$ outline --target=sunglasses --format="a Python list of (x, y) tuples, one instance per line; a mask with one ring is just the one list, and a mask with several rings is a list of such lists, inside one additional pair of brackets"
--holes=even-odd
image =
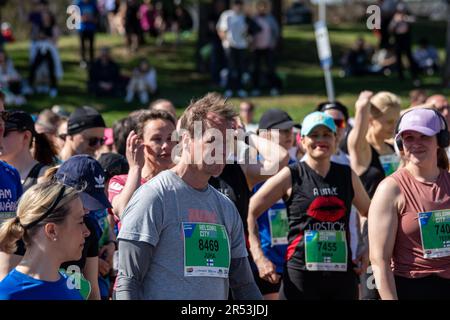
[(345, 119), (334, 119), (334, 122), (337, 128), (341, 128), (342, 129), (346, 128), (346, 123)]
[(106, 138), (102, 137), (103, 138), (94, 137), (92, 137), (88, 139), (88, 144), (90, 147), (94, 147), (98, 145), (102, 146), (103, 145), (105, 144)]

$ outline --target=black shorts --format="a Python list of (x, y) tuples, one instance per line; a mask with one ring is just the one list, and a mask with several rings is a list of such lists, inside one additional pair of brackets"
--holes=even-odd
[(353, 270), (344, 272), (303, 271), (289, 268), (285, 268), (282, 282), (280, 290), (280, 300), (358, 300), (358, 286), (357, 277)]
[[(258, 271), (253, 270), (253, 275), (256, 283), (262, 295), (264, 295), (274, 293), (278, 293), (280, 289), (282, 277), (280, 280), (277, 284), (273, 284), (265, 280), (260, 277)], [(281, 274), (278, 275), (282, 276)]]
[(411, 279), (399, 276), (395, 276), (395, 282), (397, 291), (397, 295), (399, 300), (433, 300), (437, 299), (442, 300), (442, 299), (449, 300), (450, 298), (450, 279), (446, 279), (435, 275), (433, 275), (420, 278)]

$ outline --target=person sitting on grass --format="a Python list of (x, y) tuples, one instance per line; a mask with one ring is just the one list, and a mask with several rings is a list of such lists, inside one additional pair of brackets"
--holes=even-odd
[(149, 94), (154, 95), (157, 90), (157, 77), (156, 70), (152, 67), (147, 59), (144, 58), (139, 61), (138, 67), (133, 70), (133, 74), (128, 84), (127, 89), (127, 94), (125, 100), (128, 103), (132, 102), (135, 94), (138, 93), (141, 104), (147, 104), (149, 101)]
[(109, 48), (103, 47), (100, 51), (100, 55), (98, 59), (94, 62), (90, 69), (89, 74), (88, 91), (98, 96), (116, 96), (121, 95), (121, 90), (123, 89), (119, 65), (112, 59)]

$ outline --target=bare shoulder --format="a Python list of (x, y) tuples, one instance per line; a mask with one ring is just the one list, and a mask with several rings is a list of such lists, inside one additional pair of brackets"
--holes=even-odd
[(376, 192), (379, 193), (383, 193), (383, 194), (388, 192), (393, 194), (397, 195), (400, 193), (400, 189), (397, 182), (393, 177), (389, 176), (382, 180), (380, 184), (378, 185), (377, 190)]
[(372, 203), (376, 203), (377, 206), (383, 205), (381, 206), (388, 208), (395, 208), (398, 212), (404, 205), (404, 198), (402, 194), (399, 186), (397, 182), (393, 177), (389, 176), (384, 179), (379, 185), (376, 190), (375, 194), (372, 200)]

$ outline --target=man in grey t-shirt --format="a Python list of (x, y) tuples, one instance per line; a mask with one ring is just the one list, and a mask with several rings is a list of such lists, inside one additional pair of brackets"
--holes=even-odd
[[(235, 114), (232, 108), (218, 94), (209, 94), (188, 106), (181, 120), (181, 128), (185, 130), (182, 135), (182, 150), (180, 162), (173, 168), (163, 172), (142, 186), (136, 191), (125, 210), (119, 237), (119, 269), (115, 293), (116, 299), (204, 299), (213, 300), (227, 299), (229, 286), (235, 299), (263, 299), (254, 281), (248, 261), (242, 222), (233, 203), (227, 198), (207, 184), (210, 177), (219, 175), (223, 169), (226, 157), (225, 153), (214, 149), (215, 157), (222, 160), (211, 164), (207, 160), (213, 146), (217, 142), (215, 134), (219, 132), (225, 137), (225, 130), (230, 128)], [(198, 120), (202, 125), (203, 129), (199, 136), (194, 134), (194, 125)]]

